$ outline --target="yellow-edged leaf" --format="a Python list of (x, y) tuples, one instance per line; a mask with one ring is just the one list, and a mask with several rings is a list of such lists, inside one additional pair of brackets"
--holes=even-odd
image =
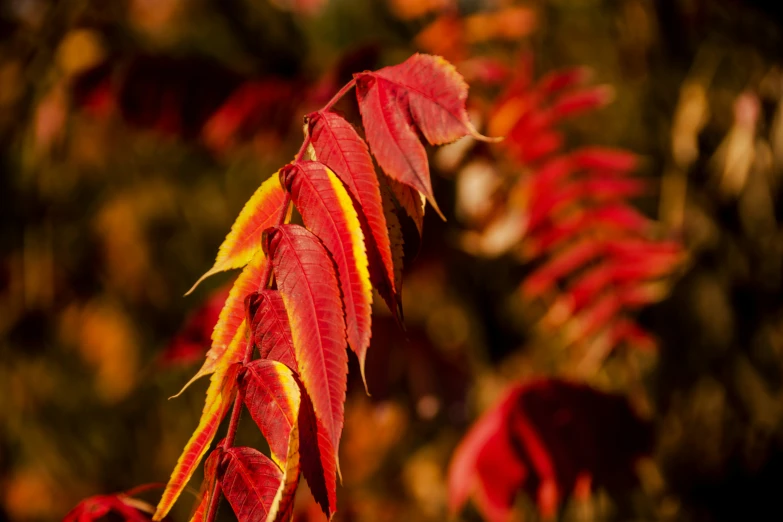
[[(285, 193), (279, 183), (278, 177), (276, 173), (264, 182), (256, 191), (246, 203), (219, 249), (216, 260), (212, 268), (203, 275), (186, 294), (190, 294), (203, 280), (212, 275), (219, 272), (247, 265), (261, 248), (261, 235), (266, 228), (276, 225), (286, 199)], [(288, 209), (285, 222), (290, 221), (291, 209)]]
[(246, 329), (243, 321), (234, 340), (226, 351), (224, 359), (217, 366), (211, 378), (203, 411), (198, 426), (187, 443), (174, 469), (153, 517), (153, 521), (160, 521), (166, 516), (181, 493), (209, 447), (223, 418), (231, 405), (231, 400), (237, 385), (237, 376), (240, 365), (230, 361), (239, 361), (243, 358), (246, 347), (245, 333)]
[[(245, 322), (245, 315), (244, 300), (246, 296), (257, 291), (265, 282), (261, 280), (265, 271), (267, 260), (263, 250), (259, 250), (253, 259), (244, 269), (235, 282), (222, 309), (212, 334), (212, 345), (201, 368), (180, 391), (175, 397), (181, 394), (196, 380), (215, 371), (216, 367), (221, 364), (229, 346), (235, 341), (238, 336), (244, 338), (244, 334), (239, 335), (240, 328)], [(226, 362), (241, 362), (242, 354), (238, 359)]]

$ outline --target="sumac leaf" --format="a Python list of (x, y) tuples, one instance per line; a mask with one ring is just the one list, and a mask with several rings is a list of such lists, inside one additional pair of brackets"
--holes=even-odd
[[(210, 503), (218, 500), (212, 495), (217, 477), (217, 467), (222, 455), (222, 443), (220, 443), (215, 450), (211, 452), (205, 461), (204, 468), (204, 476), (199, 495), (198, 502), (191, 518), (191, 522), (205, 522), (205, 517), (209, 511)], [(219, 496), (219, 490), (216, 495)]]
[[(292, 429), (293, 424), (297, 423), (301, 445), (301, 467), (314, 498), (329, 518), (336, 508), (336, 465), (333, 446), (329, 435), (322, 424), (316, 420), (311, 401), (305, 392), (299, 392), (298, 416), (292, 416), (291, 402), (293, 397), (280, 392), (291, 387), (290, 380), (274, 361), (292, 361), (287, 366), (292, 369), (297, 367), (289, 323), (282, 299), (277, 291), (266, 290), (248, 297), (250, 310), (255, 310), (251, 323), (254, 329), (256, 342), (262, 359), (272, 359), (265, 361), (255, 361), (251, 364), (255, 369), (248, 369), (249, 374), (240, 381), (240, 386), (246, 386), (245, 401), (251, 414), (269, 443), (274, 461), (281, 454), (285, 435), (278, 432)], [(276, 415), (271, 404), (280, 402)], [(276, 375), (265, 380), (264, 376), (271, 373)]]
[(281, 171), (281, 180), (292, 196), (293, 201), (302, 216), (305, 226), (319, 238), (331, 255), (336, 265), (344, 304), (347, 337), (350, 346), (358, 358), (363, 379), (366, 355), (371, 333), (371, 312), (372, 294), (364, 239), (358, 219), (349, 196), (339, 179), (332, 171), (319, 162), (306, 161), (285, 167)]
[(421, 238), (423, 230), (423, 224), (425, 209), (426, 198), (416, 189), (402, 183), (396, 181), (390, 178), (386, 178), (386, 186), (393, 195), (398, 204), (413, 221)]
[(432, 188), (427, 154), (414, 129), (411, 121), (400, 98), (406, 95), (393, 85), (372, 75), (357, 76), (357, 96), (368, 143), (373, 154), (386, 175), (421, 192), (437, 210)]
[(336, 455), (344, 420), (344, 405), (346, 389), (347, 363), (345, 324), (339, 286), (331, 258), (321, 242), (313, 233), (297, 225), (284, 225), (269, 230), (265, 240), (265, 249), (271, 260), (278, 288), (287, 312), (296, 354), (297, 371), (307, 393), (312, 398), (315, 414), (326, 430)]
[(345, 185), (360, 211), (359, 216), (367, 247), (370, 264), (370, 273), (375, 287), (380, 289), (384, 284), (393, 290), (395, 287), (394, 268), (388, 230), (377, 176), (366, 144), (359, 136), (353, 126), (340, 116), (331, 112), (318, 112), (308, 115), (309, 134), (316, 160), (325, 165), (337, 175)]
[(201, 368), (185, 385), (176, 396), (184, 392), (194, 381), (203, 376), (212, 373), (221, 364), (239, 363), (243, 357), (243, 352), (229, 349), (235, 343), (245, 346), (245, 334), (247, 330), (245, 305), (244, 300), (247, 295), (256, 291), (263, 283), (261, 279), (264, 275), (267, 262), (264, 252), (259, 250), (249, 264), (244, 268), (231, 289), (212, 333), (212, 345)]
[(478, 139), (496, 141), (479, 134), (469, 120), (465, 105), (469, 88), (454, 67), (442, 58), (423, 54), (415, 54), (403, 63), (373, 72), (365, 72), (354, 75), (356, 81), (358, 102), (369, 147), (386, 174), (393, 179), (411, 186), (423, 194), (441, 216), (433, 195), (426, 152), (416, 133), (417, 128), (432, 145), (448, 143), (469, 134)]
[(286, 474), (272, 461), (257, 450), (247, 447), (233, 447), (225, 450), (218, 471), (218, 478), (222, 491), (232, 508), (239, 522), (273, 522), (279, 513), (286, 484)]
[[(261, 248), (261, 235), (265, 229), (276, 224), (286, 198), (277, 176), (273, 175), (261, 185), (246, 203), (219, 249), (217, 257), (213, 267), (202, 276), (185, 295), (190, 294), (202, 281), (211, 275), (223, 271), (247, 265)], [(285, 221), (291, 218), (289, 213)]]
[(329, 520), (336, 511), (336, 485), (337, 469), (336, 452), (328, 432), (321, 421), (316, 416), (312, 402), (307, 393), (303, 393), (299, 417), (300, 451), (302, 473), (306, 480), (313, 496)]
[(165, 517), (181, 493), (209, 447), (216, 433), (220, 423), (231, 405), (231, 400), (236, 389), (236, 382), (240, 364), (226, 362), (232, 360), (240, 360), (243, 356), (246, 345), (240, 339), (244, 340), (245, 329), (244, 324), (238, 331), (238, 338), (229, 347), (226, 353), (226, 358), (217, 367), (211, 377), (204, 408), (198, 425), (185, 447), (174, 469), (153, 517), (154, 521), (161, 521)]
[(299, 386), (291, 370), (280, 362), (260, 359), (251, 362), (242, 371), (239, 381), (239, 387), (243, 394), (243, 399), (254, 421), (258, 426), (270, 446), (271, 459), (280, 467), (284, 469), (288, 452), (289, 440), (296, 429), (301, 400)]
[(108, 516), (113, 515), (112, 520), (121, 520), (125, 522), (149, 522), (153, 508), (145, 502), (134, 498), (134, 495), (160, 486), (156, 484), (147, 484), (122, 493), (92, 496), (83, 500), (64, 516), (63, 522), (89, 522), (101, 520)]
[(250, 330), (254, 343), (258, 348), (261, 359), (268, 359), (281, 362), (293, 370), (297, 368), (294, 348), (287, 313), (282, 298), (276, 290), (267, 289), (260, 292), (251, 294), (246, 298), (247, 316), (250, 320)]
[(468, 85), (452, 64), (440, 57), (423, 54), (415, 54), (401, 64), (384, 68), (372, 73), (366, 73), (382, 79), (389, 84), (386, 89), (396, 88), (405, 93), (405, 106), (409, 111), (415, 123), (430, 144), (437, 145), (452, 142), (466, 135), (470, 135), (477, 139), (488, 141), (497, 141), (483, 136), (477, 132), (467, 116), (466, 105)]

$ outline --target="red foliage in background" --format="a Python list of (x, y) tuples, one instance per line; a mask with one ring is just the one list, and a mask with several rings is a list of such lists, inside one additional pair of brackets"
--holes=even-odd
[(652, 451), (652, 430), (650, 424), (639, 419), (630, 408), (624, 397), (603, 393), (585, 385), (556, 380), (543, 380), (517, 386), (474, 424), (455, 452), (449, 472), (449, 500), (451, 511), (456, 513), (471, 496), (484, 517), (491, 522), (508, 520), (516, 495), (522, 490), (536, 500), (543, 517), (553, 517), (564, 499), (581, 485), (583, 494), (593, 488), (605, 488), (614, 493), (628, 490), (637, 482), (634, 467), (636, 460)]

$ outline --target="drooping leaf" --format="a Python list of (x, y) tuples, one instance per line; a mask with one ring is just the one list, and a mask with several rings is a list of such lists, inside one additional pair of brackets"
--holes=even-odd
[[(262, 184), (246, 203), (219, 249), (216, 260), (212, 268), (199, 278), (186, 295), (190, 294), (202, 281), (211, 275), (223, 271), (247, 265), (261, 248), (261, 236), (263, 231), (270, 226), (276, 225), (286, 199), (285, 193), (280, 185), (277, 175), (273, 175)], [(290, 220), (290, 209), (285, 221)]]
[[(271, 403), (278, 402), (275, 398), (285, 394), (275, 394), (273, 386), (283, 381), (290, 383), (277, 363), (271, 368), (266, 368), (259, 360), (250, 364), (259, 367), (258, 376), (243, 385), (248, 387), (245, 398), (249, 410), (270, 444), (273, 461), (282, 453), (284, 434), (275, 436), (272, 432), (290, 430), (293, 423), (297, 423), (300, 441), (302, 471), (316, 500), (329, 518), (336, 508), (336, 482), (334, 450), (329, 436), (322, 424), (316, 420), (311, 402), (306, 393), (299, 393), (301, 404), (298, 408), (298, 416), (289, 413), (290, 397), (280, 400), (280, 411), (287, 418), (287, 422), (276, 422), (281, 416), (280, 412), (276, 415), (266, 414), (266, 410), (274, 409)], [(248, 297), (250, 308), (256, 310), (251, 321), (256, 335), (256, 341), (261, 357), (284, 363), (289, 368), (297, 368), (290, 328), (286, 311), (282, 299), (277, 291), (267, 290)], [(249, 396), (273, 398), (270, 400), (252, 400)], [(267, 380), (261, 379), (264, 373), (276, 373)], [(254, 390), (250, 382), (258, 382)], [(268, 364), (272, 361), (262, 361)]]
[(220, 493), (217, 490), (215, 497), (212, 495), (217, 478), (217, 466), (222, 457), (222, 441), (209, 455), (205, 461), (204, 468), (204, 475), (196, 507), (191, 517), (191, 522), (206, 522), (205, 518), (209, 510), (211, 503), (217, 501)]
[(240, 365), (229, 361), (239, 361), (243, 358), (246, 347), (245, 337), (246, 329), (243, 322), (235, 338), (226, 351), (225, 356), (216, 367), (212, 375), (200, 421), (179, 458), (153, 517), (156, 522), (164, 518), (185, 487), (210, 445), (221, 422), (231, 405), (231, 400), (236, 389), (236, 380)]
[(479, 140), (498, 141), (480, 135), (470, 121), (466, 109), (468, 86), (452, 64), (440, 57), (416, 53), (401, 64), (384, 68), (372, 73), (364, 73), (357, 75), (357, 79), (370, 74), (388, 83), (385, 89), (398, 89), (406, 95), (402, 100), (404, 109), (408, 109), (415, 123), (430, 144), (437, 145), (452, 142), (466, 135), (470, 135)]
[(395, 316), (399, 322), (403, 317), (402, 302), (402, 273), (404, 262), (404, 237), (401, 224), (399, 219), (393, 197), (389, 189), (385, 185), (382, 189), (383, 210), (386, 217), (394, 270), (394, 291), (393, 295), (397, 298), (393, 304), (391, 296), (388, 297), (381, 292), (382, 297), (386, 300), (391, 310), (395, 310), (394, 306), (396, 305), (396, 311)]
[(261, 359), (268, 359), (281, 362), (293, 370), (297, 368), (293, 343), (287, 313), (282, 299), (276, 290), (267, 289), (249, 295), (246, 299), (247, 317), (251, 318), (250, 330), (254, 343), (258, 348)]
[(287, 312), (295, 350), (298, 374), (308, 394), (312, 399), (315, 413), (328, 434), (336, 455), (344, 420), (344, 403), (346, 390), (347, 362), (345, 324), (339, 286), (330, 256), (319, 239), (310, 231), (295, 225), (285, 225), (268, 230), (264, 247), (271, 260), (278, 288)]
[(259, 359), (250, 363), (242, 370), (239, 381), (239, 387), (243, 394), (243, 399), (253, 419), (269, 444), (272, 460), (281, 468), (285, 467), (292, 430), (296, 429), (301, 400), (299, 386), (291, 370), (285, 365), (276, 361)]
[[(301, 396), (300, 385), (291, 369), (278, 361), (260, 359), (252, 362), (244, 368), (239, 381), (239, 387), (243, 394), (243, 399), (252, 417), (269, 444), (273, 462), (285, 472), (284, 483), (279, 508), (282, 515), (292, 509), (293, 496), (298, 483), (300, 467), (300, 440), (298, 420), (300, 414)], [(286, 520), (279, 516), (278, 520)]]
[(386, 186), (393, 195), (398, 204), (413, 221), (421, 237), (423, 230), (423, 223), (425, 211), (426, 198), (416, 189), (394, 180), (390, 178), (385, 178)]
[(308, 116), (309, 136), (316, 160), (325, 165), (340, 178), (357, 204), (370, 262), (370, 272), (375, 288), (382, 287), (382, 279), (390, 288), (394, 288), (394, 270), (389, 237), (378, 180), (366, 143), (360, 138), (353, 126), (340, 116), (331, 112), (319, 111)]
[(246, 296), (256, 291), (266, 283), (261, 280), (265, 272), (267, 260), (263, 251), (259, 250), (248, 265), (244, 268), (231, 289), (212, 333), (212, 345), (201, 368), (185, 385), (176, 396), (184, 392), (194, 381), (203, 376), (212, 373), (220, 364), (241, 362), (242, 358), (242, 352), (233, 352), (235, 359), (227, 358), (226, 354), (232, 344), (237, 343), (244, 344), (244, 339), (247, 328), (245, 317), (246, 313), (244, 300)]
[(286, 487), (286, 474), (274, 462), (257, 450), (247, 447), (232, 447), (225, 450), (218, 471), (218, 478), (222, 491), (232, 508), (239, 522), (271, 522), (275, 521), (280, 509)]
[[(509, 430), (505, 427), (510, 409), (513, 407), (517, 394), (512, 391), (491, 410), (486, 413), (475, 423), (454, 452), (448, 473), (449, 509), (454, 517), (470, 497), (474, 497), (480, 510), (486, 519), (493, 522), (507, 520), (510, 507), (529, 470), (517, 456)], [(492, 448), (492, 452), (487, 452), (486, 448)], [(484, 474), (482, 470), (490, 470)]]
[(307, 161), (283, 168), (281, 172), (281, 181), (292, 196), (293, 201), (302, 216), (305, 226), (321, 240), (336, 264), (345, 310), (347, 337), (350, 347), (358, 357), (363, 378), (366, 355), (371, 333), (371, 312), (372, 294), (364, 239), (358, 219), (349, 196), (339, 179), (330, 169), (319, 162)]
[(336, 510), (336, 494), (337, 472), (336, 449), (331, 442), (331, 438), (323, 423), (317, 418), (312, 401), (307, 393), (303, 393), (298, 422), (300, 438), (301, 465), (302, 473), (306, 480), (314, 498), (327, 518), (331, 519)]
[(426, 152), (415, 131), (410, 115), (406, 110), (401, 99), (406, 94), (397, 87), (373, 75), (357, 76), (357, 96), (368, 143), (373, 154), (381, 167), (389, 177), (421, 192), (440, 214), (434, 198)]

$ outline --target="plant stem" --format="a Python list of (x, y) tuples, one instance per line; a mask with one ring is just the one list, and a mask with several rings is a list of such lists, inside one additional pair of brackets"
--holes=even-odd
[(355, 86), (355, 79), (353, 79), (349, 82), (338, 91), (321, 110), (321, 111), (325, 112), (329, 110), (351, 89)]

